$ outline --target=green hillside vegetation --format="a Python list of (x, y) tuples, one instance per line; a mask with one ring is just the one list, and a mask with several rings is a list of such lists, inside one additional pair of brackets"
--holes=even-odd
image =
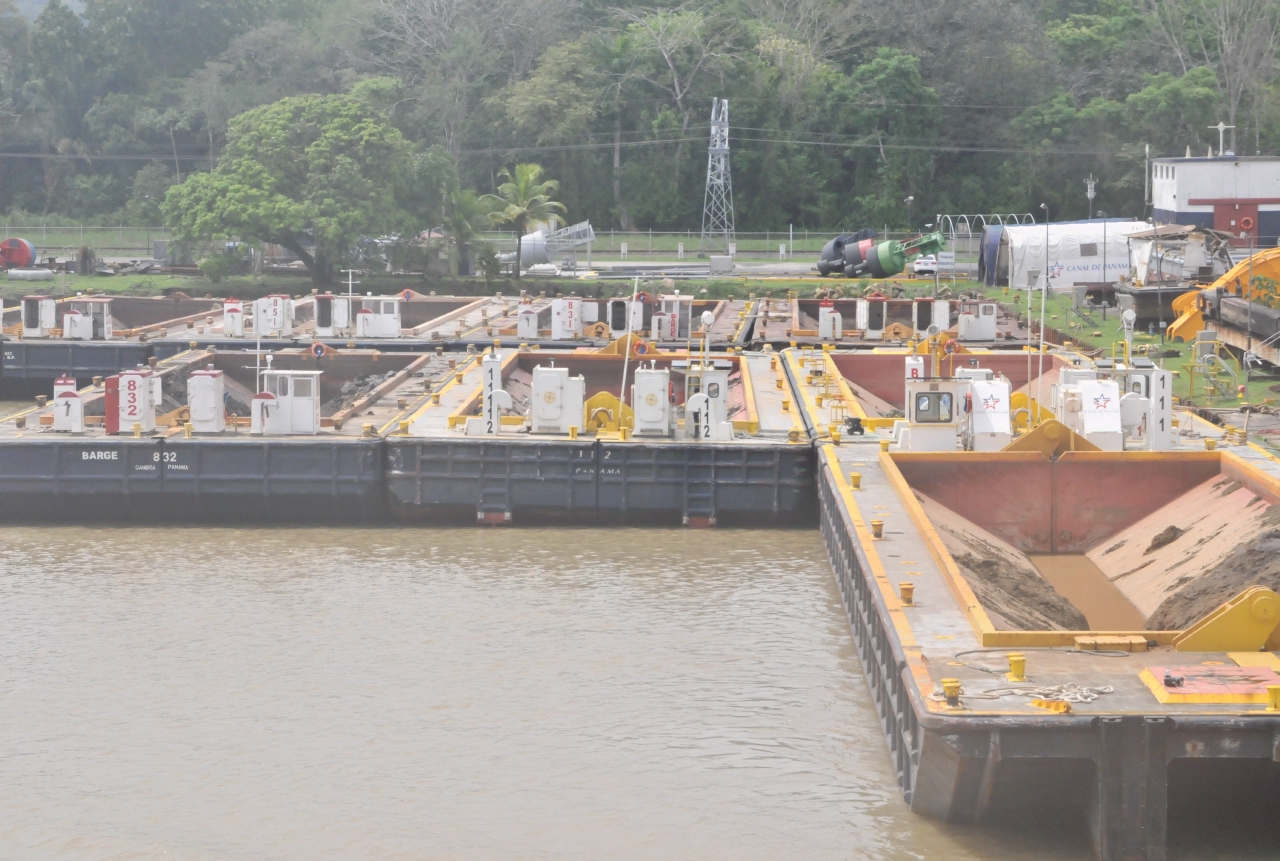
[[(711, 98), (729, 98), (738, 229), (921, 227), (937, 213), (1036, 211), (1047, 200), (1056, 219), (1086, 216), (1083, 177), (1099, 177), (1098, 210), (1143, 216), (1144, 156), (1202, 154), (1217, 143), (1216, 122), (1233, 124), (1227, 145), (1239, 153), (1276, 153), (1280, 139), (1280, 80), (1276, 60), (1280, 4), (1241, 0), (746, 0), (687, 3), (545, 0), (85, 0), (81, 11), (53, 0), (32, 20), (0, 0), (0, 206), (15, 224), (27, 216), (96, 224), (170, 225), (186, 233), (280, 242), (319, 231), (325, 267), (342, 262), (354, 237), (456, 225), (459, 204), (472, 215), (467, 228), (483, 227), (475, 203), (498, 191), (503, 168), (539, 164), (571, 221), (589, 219), (599, 229), (697, 230), (700, 218)], [(289, 113), (304, 103), (348, 126), (344, 129), (286, 128)], [(214, 204), (216, 198), (252, 189), (262, 179), (278, 198)]]

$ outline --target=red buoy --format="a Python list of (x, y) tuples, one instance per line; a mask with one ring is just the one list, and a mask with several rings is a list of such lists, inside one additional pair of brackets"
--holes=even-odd
[(0, 261), (5, 269), (16, 268), (27, 268), (35, 265), (37, 258), (36, 248), (30, 241), (18, 238), (9, 238), (0, 242)]

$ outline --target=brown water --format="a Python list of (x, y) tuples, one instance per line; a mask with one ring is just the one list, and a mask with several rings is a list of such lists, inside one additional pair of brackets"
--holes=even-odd
[(1086, 616), (1091, 631), (1143, 631), (1146, 624), (1146, 619), (1113, 582), (1084, 554), (1033, 554), (1029, 559), (1044, 579)]
[(814, 532), (631, 530), (83, 529), (0, 529), (0, 857), (7, 859), (700, 859), (1085, 859), (1091, 856), (1073, 822), (1042, 824), (1019, 834), (947, 827), (915, 816), (903, 806), (818, 535)]

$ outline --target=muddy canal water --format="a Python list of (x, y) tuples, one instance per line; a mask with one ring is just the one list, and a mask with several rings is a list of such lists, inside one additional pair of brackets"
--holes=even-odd
[(9, 859), (680, 859), (1084, 859), (1091, 856), (1073, 823), (1007, 832), (946, 827), (914, 816), (902, 804), (818, 534), (810, 531), (279, 529), (30, 528), (0, 530), (0, 856)]

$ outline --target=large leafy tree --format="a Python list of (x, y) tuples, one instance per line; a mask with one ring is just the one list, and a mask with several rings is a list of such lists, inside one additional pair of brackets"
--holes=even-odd
[(350, 96), (299, 96), (243, 113), (230, 122), (227, 144), (213, 172), (196, 174), (169, 190), (163, 207), (166, 223), (184, 240), (206, 240), (224, 237), (277, 244), (293, 252), (304, 262), (317, 285), (330, 282), (334, 264), (346, 258), (358, 238), (398, 232), (409, 220), (400, 195), (412, 170), (410, 147), (397, 130), (383, 121), (364, 101)]
[(515, 277), (520, 278), (522, 250), (522, 238), (527, 228), (533, 223), (546, 223), (553, 226), (561, 220), (566, 210), (564, 205), (551, 199), (550, 195), (557, 191), (559, 184), (557, 180), (542, 180), (543, 168), (536, 164), (517, 164), (512, 172), (503, 167), (498, 175), (502, 182), (498, 187), (496, 195), (487, 195), (481, 200), (486, 204), (492, 204), (494, 208), (493, 222), (510, 225), (516, 230), (517, 242), (515, 266)]

